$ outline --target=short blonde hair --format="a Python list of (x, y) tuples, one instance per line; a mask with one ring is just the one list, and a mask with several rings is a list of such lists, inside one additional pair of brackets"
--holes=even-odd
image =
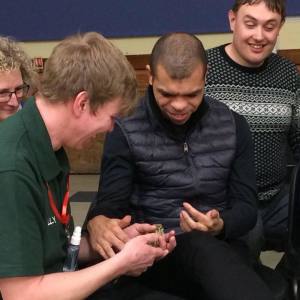
[(36, 88), (37, 80), (37, 74), (34, 70), (31, 59), (29, 57), (24, 51), (21, 47), (13, 38), (0, 36), (0, 72), (11, 71), (11, 70), (20, 69), (22, 76), (23, 81), (30, 85), (34, 89)]
[(41, 94), (50, 101), (68, 101), (77, 95), (80, 91), (86, 91), (90, 98), (90, 104), (92, 112), (95, 112), (99, 106), (117, 97), (121, 97), (126, 108), (135, 102), (137, 95), (137, 85), (135, 73), (132, 67), (122, 52), (109, 41), (97, 32), (89, 32), (88, 33), (78, 34), (68, 37), (56, 46), (46, 63), (43, 75), (41, 81)]

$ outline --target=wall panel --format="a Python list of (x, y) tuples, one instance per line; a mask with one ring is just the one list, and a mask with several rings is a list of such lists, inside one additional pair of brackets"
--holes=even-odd
[[(233, 0), (126, 0), (85, 0), (62, 0), (40, 1), (30, 0), (24, 1), (16, 0), (2, 1), (0, 12), (0, 34), (13, 36), (20, 40), (27, 41), (34, 41), (59, 40), (66, 36), (79, 31), (96, 31), (101, 32), (108, 37), (115, 37), (157, 36), (172, 31), (185, 31), (193, 33), (215, 33), (228, 32), (227, 12), (232, 4)], [(288, 15), (300, 15), (300, 0), (288, 0)]]

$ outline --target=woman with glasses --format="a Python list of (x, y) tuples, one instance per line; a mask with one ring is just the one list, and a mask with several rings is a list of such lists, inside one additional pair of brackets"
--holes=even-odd
[(36, 75), (32, 67), (32, 64), (30, 59), (21, 48), (13, 39), (6, 37), (0, 37), (0, 122), (17, 112), (21, 108), (23, 101), (28, 95), (30, 86), (34, 86), (33, 81), (35, 81)]

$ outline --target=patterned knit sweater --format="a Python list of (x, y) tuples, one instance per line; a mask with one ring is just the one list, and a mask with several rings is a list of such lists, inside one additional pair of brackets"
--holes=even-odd
[(286, 181), (288, 154), (290, 148), (296, 160), (300, 159), (300, 125), (299, 120), (300, 112), (299, 108), (300, 100), (300, 75), (293, 63), (277, 55), (272, 53), (262, 66), (257, 68), (249, 68), (238, 65), (228, 57), (225, 51), (225, 45), (207, 50), (209, 66), (206, 89), (206, 94), (225, 103), (233, 110), (245, 116), (250, 126), (255, 148), (255, 162), (259, 201), (270, 200), (279, 193)]

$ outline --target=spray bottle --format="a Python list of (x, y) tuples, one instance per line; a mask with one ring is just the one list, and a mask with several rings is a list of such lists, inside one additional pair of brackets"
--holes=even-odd
[(81, 234), (81, 228), (80, 226), (76, 226), (71, 238), (70, 244), (69, 244), (67, 252), (67, 256), (64, 264), (63, 269), (64, 272), (75, 271), (77, 267), (77, 260), (80, 246)]

